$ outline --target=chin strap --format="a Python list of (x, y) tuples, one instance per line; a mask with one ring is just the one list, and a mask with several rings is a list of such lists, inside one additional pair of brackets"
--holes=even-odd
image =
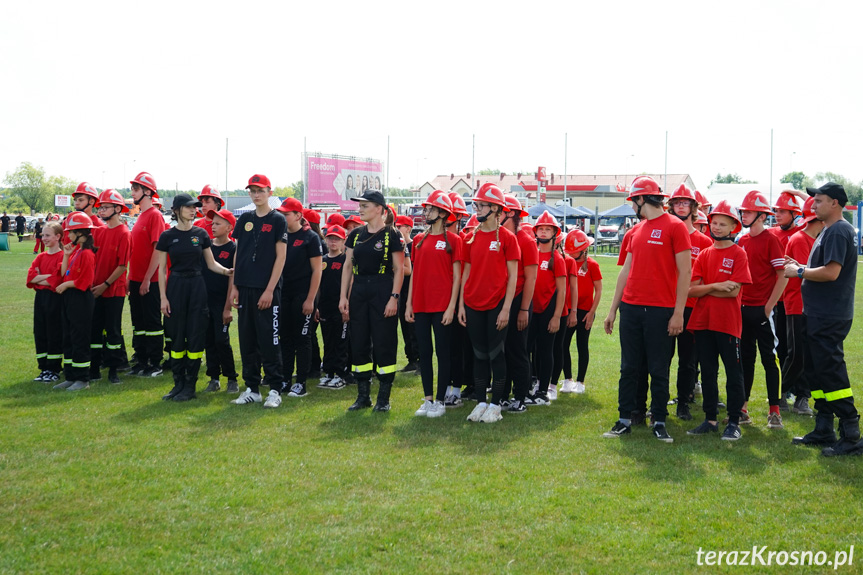
[(432, 225), (441, 219), (439, 215), (438, 217), (437, 217), (433, 219), (426, 218), (426, 224), (430, 226)]
[(709, 230), (709, 234), (711, 238), (715, 241), (721, 241), (732, 240), (733, 242), (734, 236), (735, 235), (727, 235), (723, 237), (718, 237), (711, 231), (713, 230)]
[(477, 220), (481, 223), (485, 222), (490, 216), (491, 215), (491, 211), (488, 215), (484, 216), (478, 216), (477, 214)]
[(552, 241), (554, 239), (552, 238), (538, 238), (537, 236), (537, 242), (541, 243), (542, 244), (546, 244)]

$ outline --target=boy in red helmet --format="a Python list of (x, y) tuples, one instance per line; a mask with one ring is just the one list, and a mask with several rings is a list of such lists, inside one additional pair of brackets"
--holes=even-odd
[(202, 203), (201, 212), (205, 215), (194, 222), (194, 226), (203, 228), (212, 240), (214, 236), (212, 229), (213, 218), (210, 213), (216, 213), (220, 211), (224, 205), (224, 201), (216, 187), (206, 184), (197, 199)]

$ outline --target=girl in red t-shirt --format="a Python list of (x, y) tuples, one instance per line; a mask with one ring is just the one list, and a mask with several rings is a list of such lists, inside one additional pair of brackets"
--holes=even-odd
[(42, 241), (47, 251), (40, 254), (33, 260), (27, 275), (27, 287), (35, 290), (33, 328), (36, 351), (36, 356), (40, 373), (34, 380), (47, 383), (57, 382), (62, 363), (62, 331), (55, 325), (60, 314), (61, 298), (54, 290), (49, 280), (58, 275), (63, 259), (63, 252), (59, 245), (63, 234), (62, 226), (58, 222), (50, 221), (45, 224), (42, 231)]
[[(500, 215), (507, 210), (502, 191), (493, 184), (488, 183), (482, 186), (473, 200), (479, 225), (465, 243), (465, 263), (461, 286), (461, 295), (459, 307), (459, 322), (468, 328), (474, 352), (474, 398), (479, 402), (468, 417), (469, 421), (495, 422), (503, 418), (500, 414), (506, 379), (506, 361), (504, 355), (504, 347), (517, 277), (517, 262), (521, 254), (515, 236), (508, 230), (500, 226)], [(486, 387), (492, 382), (492, 402), (487, 404)]]
[[(451, 352), (452, 330), (461, 276), (461, 240), (457, 235), (446, 230), (446, 221), (456, 218), (452, 213), (452, 203), (444, 192), (436, 189), (423, 204), (423, 213), (429, 228), (413, 241), (412, 257), (413, 261), (412, 279), (410, 283), (406, 300), (405, 317), (407, 322), (414, 323), (419, 357), (419, 365), (425, 398), (421, 406), (414, 414), (418, 416), (437, 417), (444, 415), (446, 391), (451, 379)], [(434, 395), (432, 353), (436, 353), (438, 364), (438, 387)]]
[[(462, 396), (471, 397), (473, 393), (473, 356), (468, 331), (460, 322), (454, 321), (452, 325), (451, 362), (451, 376), (450, 385), (446, 390), (444, 402), (446, 408), (455, 408), (463, 406)], [(464, 200), (458, 192), (451, 191), (447, 195), (451, 202), (455, 219), (446, 223), (447, 231), (459, 236), (461, 242), (459, 246), (463, 246), (462, 234), (459, 229), (464, 218), (468, 218), (469, 214)], [(462, 249), (460, 255), (461, 269), (464, 269), (464, 250)]]

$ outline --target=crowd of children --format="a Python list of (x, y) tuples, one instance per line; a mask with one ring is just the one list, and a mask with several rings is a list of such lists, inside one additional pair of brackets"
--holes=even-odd
[[(466, 419), (487, 424), (553, 402), (560, 393), (585, 393), (589, 358), (589, 339), (603, 291), (599, 264), (587, 254), (594, 239), (578, 229), (565, 233), (560, 223), (546, 211), (530, 226), (519, 200), (488, 182), (471, 198), (476, 211), (461, 231), (458, 226), (469, 213), (460, 195), (436, 190), (423, 203), (424, 231), (413, 237), (413, 219), (395, 215), (379, 190), (368, 189), (355, 199), (359, 216), (332, 215), (321, 228), (319, 215), (291, 197), (274, 210), (269, 203), (273, 188), (266, 175), (253, 175), (246, 186), (255, 209), (235, 218), (214, 186), (206, 185), (198, 197), (176, 194), (171, 205), (175, 226), (164, 224), (155, 178), (143, 171), (130, 182), (132, 198), (142, 211), (130, 233), (119, 217), (129, 210), (117, 190), (98, 191), (85, 181), (73, 193), (76, 210), (63, 221), (41, 224), (38, 252), (26, 279), (35, 292), (34, 334), (40, 381), (71, 391), (86, 389), (106, 368), (108, 382), (120, 384), (120, 370), (131, 376), (154, 377), (169, 367), (175, 383), (164, 400), (183, 401), (195, 398), (200, 368), (206, 353), (207, 393), (220, 391), (223, 376), (235, 404), (279, 408), (283, 397), (305, 397), (309, 378), (318, 378), (317, 388), (338, 390), (355, 383), (357, 392), (351, 411), (372, 407), (372, 378), (379, 382), (374, 411), (388, 411), (397, 364), (398, 327), (401, 322), (408, 371), (420, 374), (424, 396), (415, 416), (440, 417), (469, 398), (477, 403)], [(656, 439), (673, 443), (665, 424), (671, 404), (680, 420), (690, 420), (699, 377), (705, 420), (687, 434), (699, 436), (718, 432), (718, 410), (727, 407), (723, 440), (741, 439), (741, 425), (753, 423), (749, 403), (757, 351), (761, 356), (768, 392), (767, 428), (778, 428), (793, 393), (793, 412), (810, 416), (809, 397), (820, 401), (821, 426), (838, 400), (846, 453), (859, 428), (846, 423), (856, 416), (849, 391), (811, 390), (804, 275), (787, 267), (807, 261), (826, 225), (813, 209), (822, 194), (841, 204), (839, 192), (783, 192), (773, 207), (755, 190), (737, 207), (721, 201), (713, 210), (701, 193), (682, 185), (670, 195), (648, 176), (634, 178), (628, 197), (639, 220), (624, 236), (619, 262), (622, 266), (604, 327), (610, 335), (620, 313), (619, 419), (605, 437), (622, 437), (649, 416)], [(244, 391), (240, 391), (229, 329), (236, 308)], [(120, 325), (127, 294), (133, 327), (131, 368)], [(840, 277), (829, 260), (805, 279), (827, 283)], [(670, 368), (676, 344), (678, 358), (677, 399), (670, 401)], [(826, 445), (826, 430), (816, 431), (795, 443)], [(719, 359), (725, 370), (727, 404), (719, 402)], [(578, 357), (575, 371), (570, 353), (574, 337)], [(776, 214), (777, 227), (765, 227), (767, 216)], [(318, 325), (324, 341), (322, 351), (316, 342)], [(833, 349), (833, 359), (844, 367), (844, 358)], [(163, 363), (163, 342), (170, 358)]]

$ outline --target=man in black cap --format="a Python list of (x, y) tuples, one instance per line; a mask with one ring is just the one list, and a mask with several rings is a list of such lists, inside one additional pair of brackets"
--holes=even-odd
[[(856, 235), (854, 229), (843, 217), (842, 212), (848, 200), (843, 186), (831, 181), (818, 188), (807, 188), (807, 192), (814, 197), (813, 210), (818, 220), (824, 223), (825, 228), (815, 241), (807, 264), (803, 265), (787, 257), (784, 276), (803, 278), (801, 289), (806, 319), (807, 341), (804, 372), (809, 380), (817, 414), (815, 430), (806, 435), (792, 439), (794, 444), (803, 445), (826, 446), (822, 451), (824, 456), (855, 455), (863, 453), (863, 442), (860, 435), (859, 416), (854, 403), (844, 357), (843, 343), (852, 326), (857, 260)], [(839, 439), (837, 442), (833, 426), (834, 415), (839, 418)]]

